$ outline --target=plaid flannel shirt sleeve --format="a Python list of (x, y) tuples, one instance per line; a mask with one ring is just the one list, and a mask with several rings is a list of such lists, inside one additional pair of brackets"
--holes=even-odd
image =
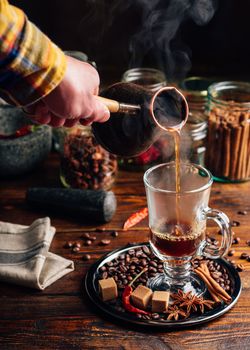
[(7, 0), (0, 0), (0, 97), (12, 104), (20, 106), (25, 106), (31, 104), (50, 93), (61, 81), (65, 73), (66, 67), (66, 61), (64, 53), (44, 34), (32, 23), (26, 17), (23, 11), (9, 4)]

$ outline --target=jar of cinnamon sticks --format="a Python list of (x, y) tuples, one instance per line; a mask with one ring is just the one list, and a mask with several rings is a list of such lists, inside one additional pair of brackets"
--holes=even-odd
[(206, 167), (210, 170), (216, 180), (224, 182), (238, 182), (245, 181), (250, 179), (250, 84), (243, 82), (224, 81), (226, 82), (214, 83), (208, 89), (208, 104), (207, 108), (208, 116), (208, 130), (205, 163)]

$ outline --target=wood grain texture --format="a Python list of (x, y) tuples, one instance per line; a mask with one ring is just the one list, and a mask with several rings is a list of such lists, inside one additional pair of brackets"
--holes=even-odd
[[(126, 232), (121, 229), (126, 218), (133, 212), (146, 205), (146, 201), (142, 177), (142, 173), (119, 172), (116, 183), (113, 189), (117, 197), (118, 205), (117, 212), (110, 223), (103, 225), (88, 224), (65, 215), (61, 217), (45, 211), (34, 210), (25, 203), (25, 193), (28, 187), (35, 186), (60, 186), (59, 179), (59, 163), (57, 154), (51, 154), (47, 161), (38, 169), (22, 178), (10, 180), (1, 180), (0, 191), (0, 220), (14, 222), (22, 224), (29, 224), (38, 217), (49, 215), (57, 231), (51, 247), (52, 252), (74, 260), (75, 264), (75, 271), (64, 277), (42, 292), (26, 288), (0, 283), (0, 350), (29, 350), (58, 349), (75, 350), (86, 349), (97, 350), (101, 349), (146, 350), (174, 350), (235, 349), (244, 350), (250, 348), (250, 262), (244, 262), (246, 269), (241, 275), (243, 286), (241, 297), (235, 307), (223, 316), (209, 323), (189, 329), (169, 332), (142, 330), (113, 322), (102, 315), (90, 303), (83, 289), (83, 278), (90, 265), (108, 251), (124, 246), (128, 243), (146, 241), (148, 236), (147, 219)], [(233, 259), (237, 262), (243, 262), (238, 258), (242, 251), (250, 253), (250, 249), (245, 242), (250, 238), (250, 182), (239, 184), (223, 184), (215, 183), (212, 188), (210, 206), (222, 210), (233, 220), (240, 221), (240, 226), (234, 228), (235, 235), (241, 238), (240, 244), (234, 246), (236, 253)], [(97, 227), (105, 227), (105, 232), (95, 232), (97, 238), (94, 244), (88, 247), (83, 245), (78, 254), (73, 254), (63, 246), (67, 240), (81, 241), (81, 234), (85, 231), (94, 231)], [(99, 245), (100, 240), (105, 238), (110, 239), (111, 243), (107, 246)], [(84, 253), (90, 254), (91, 258), (87, 263), (81, 259)], [(117, 230), (120, 235), (115, 238), (111, 236), (111, 230)], [(238, 210), (247, 210), (248, 214), (244, 216), (238, 214)], [(212, 224), (208, 230), (213, 233), (217, 231)]]

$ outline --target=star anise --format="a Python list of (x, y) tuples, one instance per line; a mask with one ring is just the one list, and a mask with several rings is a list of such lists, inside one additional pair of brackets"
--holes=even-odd
[(211, 310), (212, 308), (213, 310), (214, 301), (206, 299), (202, 298), (204, 297), (199, 297), (194, 295), (192, 297), (192, 305), (195, 306), (201, 310), (199, 311), (203, 314), (205, 310), (205, 306), (206, 307)]
[(182, 292), (184, 291), (178, 290), (178, 293), (174, 294), (171, 296), (174, 301), (173, 305), (177, 305), (180, 308), (185, 308), (189, 315), (192, 310), (196, 312), (199, 308), (199, 310), (203, 314), (206, 306), (208, 309), (212, 309), (214, 304), (214, 302), (210, 300), (204, 299), (203, 297), (199, 297), (193, 294), (192, 293), (191, 291), (187, 293)]
[(183, 310), (179, 308), (175, 305), (173, 307), (169, 307), (167, 311), (168, 315), (167, 320), (173, 320), (173, 319), (177, 321), (179, 318), (179, 316), (181, 316), (185, 318), (188, 317), (188, 314)]

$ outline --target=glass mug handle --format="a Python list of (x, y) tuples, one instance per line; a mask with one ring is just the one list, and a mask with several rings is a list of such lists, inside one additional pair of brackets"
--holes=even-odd
[(203, 211), (204, 219), (208, 220), (212, 220), (216, 222), (220, 229), (220, 230), (222, 237), (221, 243), (220, 247), (210, 247), (210, 244), (206, 242), (206, 243), (203, 247), (201, 256), (202, 255), (211, 259), (216, 259), (222, 257), (226, 254), (232, 243), (232, 235), (230, 223), (228, 216), (224, 213), (218, 210), (214, 209), (212, 209), (208, 207), (209, 208), (203, 209)]

